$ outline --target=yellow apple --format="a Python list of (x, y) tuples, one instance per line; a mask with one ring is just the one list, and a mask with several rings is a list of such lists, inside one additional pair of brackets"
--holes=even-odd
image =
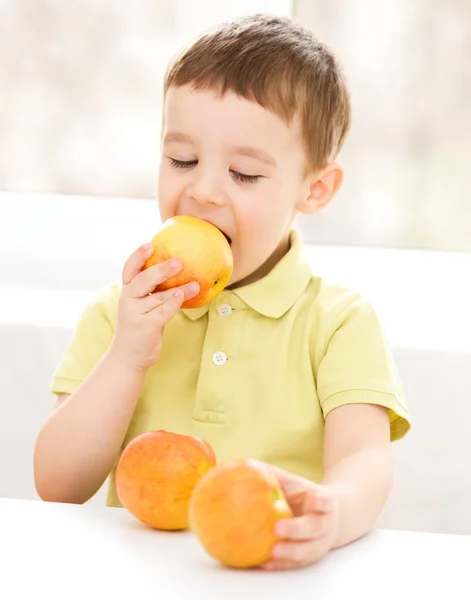
[(153, 239), (154, 253), (146, 262), (145, 268), (165, 261), (172, 258), (178, 258), (182, 261), (183, 269), (175, 276), (170, 278), (158, 286), (155, 291), (157, 292), (180, 286), (191, 281), (196, 281), (200, 287), (199, 294), (181, 304), (183, 308), (193, 308), (202, 306), (211, 302), (220, 294), (227, 284), (232, 274), (233, 268), (233, 258), (230, 245), (224, 234), (215, 226), (207, 221), (190, 216), (182, 215), (167, 219)]

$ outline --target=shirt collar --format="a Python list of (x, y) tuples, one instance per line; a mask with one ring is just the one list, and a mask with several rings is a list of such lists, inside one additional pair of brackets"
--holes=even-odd
[[(299, 231), (293, 228), (290, 233), (290, 249), (286, 254), (265, 277), (255, 282), (230, 291), (254, 310), (265, 316), (273, 318), (279, 318), (291, 308), (306, 288), (312, 276), (311, 268), (304, 259), (302, 255), (302, 237)], [(210, 304), (197, 308), (181, 310), (193, 321), (208, 313)]]

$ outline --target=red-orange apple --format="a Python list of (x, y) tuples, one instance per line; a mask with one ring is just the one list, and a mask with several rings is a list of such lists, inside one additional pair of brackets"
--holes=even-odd
[(225, 462), (205, 474), (195, 487), (190, 503), (190, 527), (196, 534), (205, 550), (213, 557), (226, 566), (238, 568), (245, 568), (259, 566), (270, 559), (273, 546), (277, 539), (274, 533), (275, 522), (283, 518), (289, 518), (293, 515), (275, 476), (266, 464), (252, 459), (238, 459)]
[(227, 284), (232, 274), (233, 268), (233, 258), (230, 245), (224, 234), (214, 225), (206, 221), (191, 216), (181, 215), (167, 219), (153, 239), (154, 253), (146, 262), (145, 268), (172, 258), (179, 258), (182, 262), (182, 270), (175, 276), (165, 281), (156, 288), (156, 292), (163, 291), (193, 281), (199, 282), (200, 290), (196, 296), (182, 303), (182, 308), (193, 308), (202, 306), (211, 302), (220, 294)]
[(138, 435), (127, 444), (118, 462), (115, 479), (117, 495), (123, 506), (138, 519), (150, 527), (166, 530), (175, 530), (188, 528), (189, 517), (188, 513), (190, 497), (197, 482), (207, 471), (216, 465), (216, 456), (209, 443), (197, 437), (178, 434), (161, 430), (156, 430)]

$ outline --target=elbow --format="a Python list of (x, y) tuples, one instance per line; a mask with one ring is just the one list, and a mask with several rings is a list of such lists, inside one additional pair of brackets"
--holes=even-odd
[(389, 448), (380, 454), (378, 470), (383, 473), (384, 479), (384, 495), (383, 499), (382, 506), (384, 505), (392, 489), (393, 484), (394, 480), (394, 462), (391, 450)]
[(82, 504), (87, 500), (85, 499), (81, 500), (72, 496), (63, 486), (59, 486), (54, 480), (47, 480), (46, 478), (35, 475), (34, 482), (36, 491), (40, 499), (45, 502), (67, 503), (72, 504)]
[(39, 497), (42, 501), (49, 502), (76, 504), (83, 504), (89, 498), (80, 498), (75, 496), (67, 485), (57, 477), (52, 474), (46, 474), (35, 468), (34, 477), (34, 482), (36, 491)]
[(49, 481), (35, 475), (35, 488), (38, 495), (43, 502), (50, 502), (74, 504), (84, 504), (89, 498), (81, 498), (73, 494), (62, 485), (57, 485), (56, 481), (50, 480)]
[(33, 466), (33, 474), (35, 489), (40, 499), (46, 502), (51, 502), (75, 504), (84, 504), (89, 498), (77, 493), (70, 481), (55, 470), (53, 465), (46, 458), (42, 457), (35, 447)]

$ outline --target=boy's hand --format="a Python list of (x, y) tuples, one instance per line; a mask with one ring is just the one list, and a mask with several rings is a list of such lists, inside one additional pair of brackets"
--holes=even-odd
[(145, 370), (157, 361), (160, 353), (163, 331), (166, 324), (178, 311), (184, 301), (193, 297), (199, 292), (199, 283), (193, 282), (158, 293), (153, 293), (157, 286), (179, 272), (182, 268), (181, 261), (174, 259), (150, 267), (144, 270), (145, 263), (154, 251), (152, 244), (146, 244), (134, 252), (125, 263), (122, 274), (123, 285), (119, 301), (117, 328), (110, 350), (121, 362), (139, 370)]
[(273, 558), (261, 567), (267, 570), (282, 570), (298, 568), (317, 562), (332, 548), (337, 535), (339, 517), (337, 503), (334, 494), (329, 487), (317, 484), (298, 476), (292, 474), (272, 465), (268, 465), (276, 476), (286, 498), (293, 511), (294, 518), (279, 520), (275, 527), (275, 534), (285, 539), (276, 543), (273, 549)]

